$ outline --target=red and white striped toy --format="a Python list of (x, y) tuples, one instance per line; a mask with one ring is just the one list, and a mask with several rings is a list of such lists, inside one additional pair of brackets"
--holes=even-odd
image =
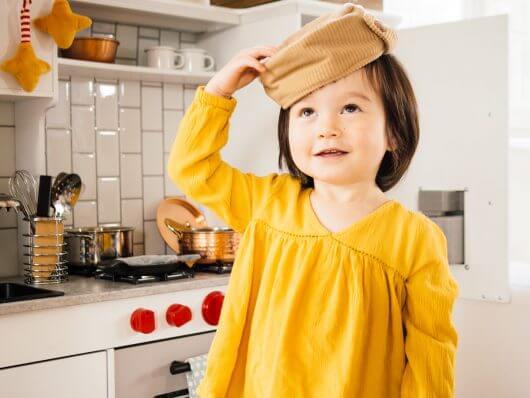
[(37, 87), (41, 75), (50, 71), (51, 67), (48, 63), (38, 58), (35, 53), (31, 43), (30, 10), (31, 0), (23, 0), (20, 16), (20, 33), (21, 41), (13, 58), (9, 59), (0, 65), (0, 69), (8, 73), (12, 74), (22, 88), (26, 91), (31, 92)]

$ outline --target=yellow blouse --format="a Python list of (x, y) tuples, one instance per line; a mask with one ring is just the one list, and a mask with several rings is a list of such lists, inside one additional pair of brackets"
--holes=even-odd
[(208, 355), (206, 371), (197, 391), (200, 398), (301, 398), (452, 397), (454, 393), (454, 374), (457, 333), (452, 322), (452, 308), (459, 291), (448, 266), (446, 238), (438, 225), (421, 213), (407, 209), (398, 200), (390, 200), (341, 231), (331, 232), (318, 220), (309, 200), (311, 189), (302, 189), (300, 182), (286, 173), (258, 176), (238, 170), (221, 159), (220, 150), (228, 141), (229, 120), (238, 100), (204, 92), (204, 86), (198, 86), (193, 100), (180, 123), (167, 165), (170, 178), (186, 195), (211, 209), (233, 229), (242, 233), (215, 336)]

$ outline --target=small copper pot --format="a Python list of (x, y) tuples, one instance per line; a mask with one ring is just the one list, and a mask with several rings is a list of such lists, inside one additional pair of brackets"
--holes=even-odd
[(80, 38), (75, 38), (71, 46), (67, 49), (62, 49), (62, 55), (65, 57), (75, 59), (99, 62), (114, 63), (119, 42), (115, 39), (103, 37), (78, 37)]
[(181, 254), (200, 254), (201, 258), (196, 262), (204, 264), (219, 262), (233, 262), (241, 238), (241, 234), (228, 227), (192, 227), (188, 225), (183, 225), (178, 223), (173, 220), (166, 219), (165, 224), (178, 238)]

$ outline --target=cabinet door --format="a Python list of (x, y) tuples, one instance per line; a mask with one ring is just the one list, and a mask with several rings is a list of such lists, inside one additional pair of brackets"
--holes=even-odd
[[(52, 98), (54, 89), (54, 78), (57, 72), (56, 70), (57, 48), (52, 37), (46, 33), (43, 33), (31, 24), (31, 33), (32, 45), (37, 56), (41, 59), (49, 63), (52, 69), (51, 71), (41, 76), (38, 86), (30, 93), (25, 92), (19, 85), (15, 78), (6, 72), (0, 71), (0, 98), (17, 97), (25, 96), (34, 97), (45, 97)], [(13, 57), (17, 49), (20, 42), (20, 11), (23, 0), (3, 0), (0, 9), (0, 63)], [(31, 18), (32, 22), (36, 17), (47, 15), (50, 11), (54, 0), (38, 0), (31, 3)]]
[(0, 386), (2, 396), (16, 398), (32, 398), (36, 397), (43, 398), (107, 398), (107, 367), (106, 352), (101, 351), (94, 353), (41, 362), (33, 364), (14, 367), (0, 370)]

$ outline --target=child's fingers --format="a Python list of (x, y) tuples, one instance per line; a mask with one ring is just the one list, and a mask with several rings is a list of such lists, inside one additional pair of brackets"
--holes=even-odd
[(267, 47), (258, 47), (256, 48), (252, 48), (247, 54), (255, 58), (262, 58), (272, 56), (276, 51), (276, 49)]
[(253, 68), (259, 72), (264, 72), (266, 69), (266, 67), (261, 63), (257, 60), (251, 56), (249, 56), (244, 58), (244, 62), (245, 66)]

